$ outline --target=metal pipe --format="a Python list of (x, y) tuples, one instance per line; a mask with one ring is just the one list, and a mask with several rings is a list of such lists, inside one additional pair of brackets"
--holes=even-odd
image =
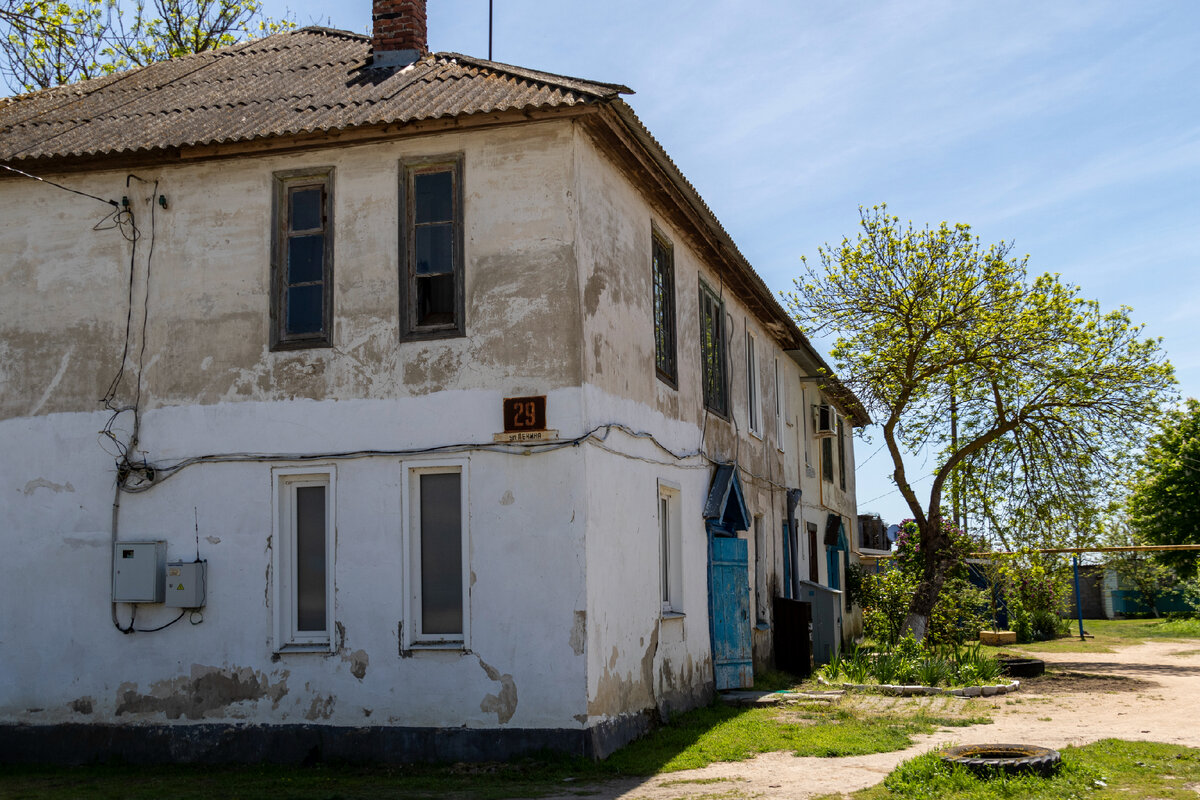
[(1079, 563), (1079, 556), (1076, 554), (1073, 558), (1074, 584), (1079, 628), (1081, 641), (1085, 640), (1083, 624), (1083, 616), (1081, 598), (1080, 582)]

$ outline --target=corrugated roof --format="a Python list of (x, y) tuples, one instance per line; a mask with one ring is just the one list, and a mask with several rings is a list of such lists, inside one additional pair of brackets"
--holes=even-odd
[(452, 53), (431, 54), (406, 67), (372, 68), (369, 36), (312, 26), (93, 80), (0, 100), (0, 159), (12, 162), (40, 158), (87, 157), (234, 142), (368, 126), (518, 110), (563, 108), (609, 100), (630, 90), (622, 86), (544, 73)]

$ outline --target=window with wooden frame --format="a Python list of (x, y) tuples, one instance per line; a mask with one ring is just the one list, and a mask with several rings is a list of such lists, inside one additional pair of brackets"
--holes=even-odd
[(833, 464), (833, 441), (832, 437), (826, 437), (821, 439), (821, 444), (822, 476), (825, 481), (832, 483), (834, 479)]
[(442, 157), (401, 160), (400, 167), (401, 332), (404, 338), (438, 338), (464, 335), (463, 216), (463, 156), (457, 154)]
[(726, 383), (726, 373), (725, 314), (723, 302), (714, 291), (701, 281), (699, 290), (702, 385), (704, 403), (706, 408), (722, 416), (728, 415), (728, 395)]
[(274, 173), (273, 227), (271, 271), (272, 275), (271, 309), (272, 323), (271, 346), (276, 350), (331, 346), (333, 321), (333, 167)]
[(287, 468), (274, 470), (276, 497), (276, 524), (274, 534), (274, 630), (276, 651), (328, 651), (332, 645), (334, 583), (333, 578), (334, 472), (330, 469)]
[(839, 481), (841, 490), (845, 490), (847, 486), (846, 442), (844, 423), (843, 419), (839, 416), (837, 424), (838, 459)]
[(756, 349), (756, 339), (752, 332), (746, 330), (746, 365), (748, 424), (751, 433), (761, 436), (761, 413), (759, 395)]
[(675, 283), (673, 261), (673, 250), (669, 242), (655, 230), (652, 234), (652, 278), (656, 371), (659, 378), (673, 387), (677, 386)]

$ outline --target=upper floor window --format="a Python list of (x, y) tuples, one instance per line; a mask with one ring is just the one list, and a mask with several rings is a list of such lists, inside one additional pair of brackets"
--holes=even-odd
[(826, 437), (821, 439), (821, 460), (822, 476), (825, 481), (832, 483), (834, 479), (833, 464), (833, 441), (832, 437)]
[(402, 301), (401, 306), (402, 335), (414, 337), (439, 337), (463, 335), (465, 331), (463, 316), (463, 231), (462, 186), (463, 162), (461, 155), (405, 160), (401, 162), (401, 183), (400, 236)]
[(726, 385), (725, 329), (724, 320), (725, 315), (723, 301), (701, 281), (700, 288), (700, 320), (702, 383), (704, 403), (707, 408), (721, 415), (728, 414), (728, 395)]
[(839, 481), (841, 490), (845, 490), (847, 486), (846, 442), (844, 423), (843, 419), (839, 417), (837, 423), (838, 459)]
[(676, 334), (675, 287), (672, 249), (669, 243), (655, 232), (652, 236), (652, 267), (656, 371), (659, 377), (674, 386), (677, 380), (676, 357)]
[(333, 167), (282, 172), (274, 174), (274, 234), (272, 244), (272, 349), (284, 349), (331, 346), (332, 341), (333, 291)]
[(751, 433), (761, 435), (761, 411), (759, 407), (759, 396), (755, 337), (750, 331), (746, 331), (746, 366), (747, 388), (748, 422)]

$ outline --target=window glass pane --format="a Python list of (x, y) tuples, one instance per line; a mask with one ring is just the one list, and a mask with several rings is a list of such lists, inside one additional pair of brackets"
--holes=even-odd
[(669, 498), (660, 496), (660, 507), (659, 511), (660, 521), (661, 555), (661, 572), (662, 600), (665, 604), (670, 602), (670, 535)]
[(669, 252), (656, 238), (653, 243), (653, 273), (656, 364), (658, 370), (674, 380), (675, 374), (675, 327), (673, 269)]
[(289, 228), (293, 231), (313, 230), (322, 228), (323, 210), (323, 191), (319, 186), (310, 188), (294, 189), (289, 192), (291, 206), (289, 216), (290, 224)]
[(419, 173), (414, 176), (415, 207), (414, 212), (416, 223), (437, 222), (447, 222), (453, 220), (453, 177), (450, 171), (429, 173)]
[(454, 322), (455, 290), (454, 275), (437, 275), (417, 278), (417, 325), (429, 325), (449, 323)]
[(322, 284), (288, 288), (287, 293), (287, 334), (296, 334), (313, 333), (322, 331), (323, 319), (322, 297), (323, 289)]
[(293, 284), (316, 281), (321, 281), (323, 277), (323, 266), (324, 234), (293, 236), (288, 239), (288, 283)]
[(453, 272), (453, 224), (428, 225), (417, 227), (415, 233), (416, 275), (444, 274)]
[(297, 631), (326, 631), (326, 486), (304, 486), (296, 488), (296, 549), (295, 568)]
[(420, 475), (420, 525), (422, 634), (461, 634), (463, 629), (462, 582), (462, 555), (460, 473), (439, 473)]

